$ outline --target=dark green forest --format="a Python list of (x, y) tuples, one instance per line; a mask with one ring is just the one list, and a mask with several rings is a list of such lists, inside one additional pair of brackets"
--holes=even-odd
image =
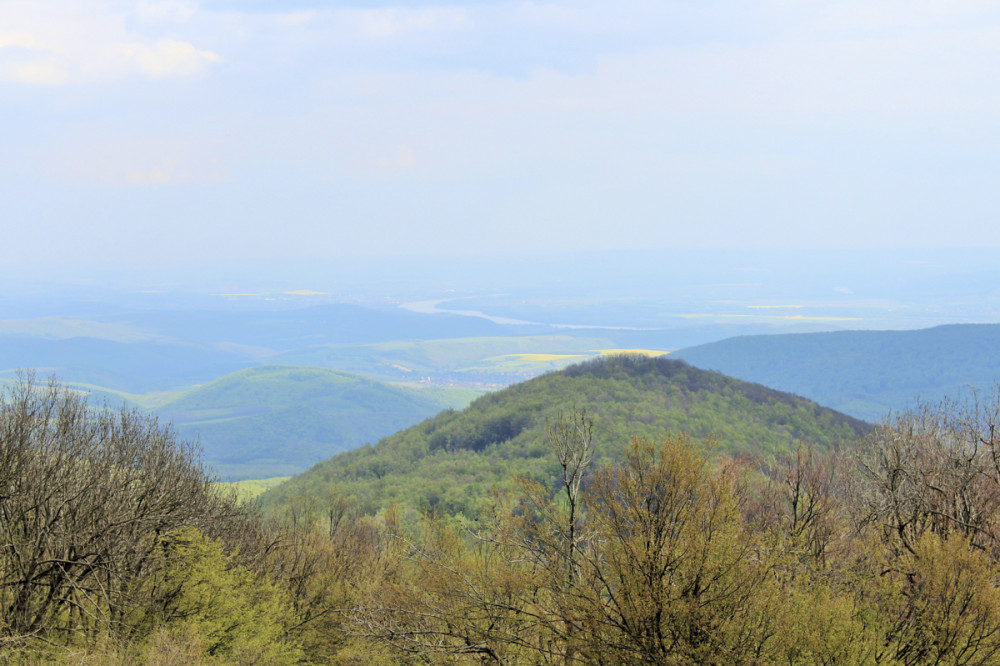
[[(924, 406), (873, 427), (775, 391), (670, 362), (625, 358), (590, 362), (479, 400), (463, 414), (446, 413), (378, 444), (363, 455), (409, 452), (398, 470), (371, 471), (376, 480), (418, 468), (423, 458), (479, 456), (508, 446), (507, 459), (532, 463), (493, 471), (500, 483), (484, 483), (475, 503), (431, 502), (420, 485), (396, 494), (359, 494), (363, 477), (271, 499), (266, 513), (221, 488), (203, 468), (195, 449), (147, 414), (90, 406), (78, 393), (26, 379), (4, 391), (0, 411), (0, 662), (15, 664), (370, 664), (470, 663), (519, 664), (994, 664), (1000, 655), (1000, 399)], [(681, 404), (697, 418), (673, 422), (667, 404)]]

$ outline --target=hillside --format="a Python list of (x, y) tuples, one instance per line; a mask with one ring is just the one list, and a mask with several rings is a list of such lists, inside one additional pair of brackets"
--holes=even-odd
[(946, 396), (955, 397), (968, 388), (989, 389), (1000, 379), (1000, 324), (966, 324), (907, 331), (858, 331), (739, 337), (681, 350), (671, 355), (700, 367), (798, 394), (859, 418), (879, 421), (889, 410), (900, 411), (918, 397), (935, 402)]
[(281, 366), (270, 366), (242, 370), (222, 377), (161, 406), (156, 412), (164, 419), (172, 422), (182, 437), (200, 440), (205, 460), (225, 479), (268, 477), (299, 472), (315, 462), (336, 453), (371, 442), (454, 405), (438, 394), (396, 387), (355, 375), (324, 369)]
[(332, 487), (355, 499), (364, 510), (373, 511), (396, 499), (408, 506), (433, 505), (444, 511), (474, 513), (490, 485), (507, 483), (513, 474), (527, 474), (547, 481), (556, 477), (555, 463), (548, 453), (545, 436), (546, 421), (574, 408), (585, 408), (595, 419), (596, 462), (615, 458), (632, 436), (655, 438), (671, 433), (718, 437), (720, 451), (772, 454), (788, 450), (800, 441), (826, 446), (848, 443), (867, 428), (867, 424), (795, 396), (698, 369), (678, 360), (619, 356), (595, 359), (480, 397), (463, 411), (449, 410), (372, 445), (334, 456), (263, 496), (264, 506), (274, 506), (297, 494), (323, 495)]

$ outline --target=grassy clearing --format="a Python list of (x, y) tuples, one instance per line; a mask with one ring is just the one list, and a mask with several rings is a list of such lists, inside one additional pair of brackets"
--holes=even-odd
[(497, 375), (509, 375), (511, 379), (523, 378), (563, 368), (573, 363), (592, 357), (588, 354), (513, 354), (483, 358), (478, 364), (463, 369), (462, 371), (491, 373)]
[(554, 361), (573, 358), (583, 358), (587, 355), (581, 354), (563, 354), (541, 353), (514, 353), (501, 355), (500, 358), (512, 357), (526, 361), (538, 361), (543, 362), (550, 361)]
[(249, 501), (254, 499), (266, 491), (276, 487), (291, 478), (291, 476), (281, 476), (262, 479), (255, 479), (224, 483), (218, 483), (217, 486), (222, 489), (231, 489), (235, 490), (240, 501)]
[(441, 403), (442, 408), (463, 409), (474, 400), (488, 391), (481, 389), (465, 387), (438, 386), (421, 384), (416, 382), (393, 382), (389, 384), (417, 391)]

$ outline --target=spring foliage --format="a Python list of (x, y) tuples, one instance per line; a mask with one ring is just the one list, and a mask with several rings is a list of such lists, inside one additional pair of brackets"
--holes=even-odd
[(494, 486), (508, 486), (515, 475), (527, 475), (549, 485), (560, 473), (556, 459), (548, 452), (546, 423), (556, 422), (559, 413), (583, 406), (594, 419), (593, 453), (596, 464), (616, 461), (633, 435), (655, 440), (666, 434), (683, 432), (700, 439), (714, 438), (721, 453), (789, 454), (800, 441), (823, 447), (847, 445), (868, 429), (869, 425), (789, 394), (707, 372), (667, 358), (617, 356), (601, 358), (551, 373), (482, 397), (460, 412), (449, 410), (370, 446), (338, 454), (263, 496), (265, 508), (284, 502), (296, 494), (309, 494), (318, 499), (332, 488), (356, 498), (363, 509), (374, 513), (392, 501), (417, 508), (430, 507), (441, 513), (477, 515), (482, 498)]
[(5, 663), (164, 664), (492, 663), (501, 664), (1000, 664), (1000, 401), (966, 409), (946, 404), (901, 415), (869, 432), (849, 452), (799, 447), (780, 457), (726, 456), (724, 442), (681, 434), (630, 438), (617, 459), (598, 459), (590, 410), (557, 413), (544, 432), (552, 475), (520, 475), (482, 497), (475, 518), (392, 503), (374, 516), (335, 487), (322, 496), (304, 494), (281, 505), (270, 522), (218, 491), (192, 452), (158, 424), (134, 413), (94, 410), (55, 385), (40, 389), (26, 381), (5, 395), (0, 410), (0, 530), (1, 661)]

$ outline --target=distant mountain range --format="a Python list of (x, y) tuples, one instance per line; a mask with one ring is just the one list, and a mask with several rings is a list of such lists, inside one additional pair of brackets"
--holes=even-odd
[(513, 474), (525, 474), (548, 482), (556, 476), (556, 463), (546, 444), (546, 424), (559, 414), (584, 407), (594, 419), (597, 461), (615, 458), (633, 436), (657, 439), (672, 432), (717, 439), (719, 451), (769, 456), (808, 442), (821, 446), (847, 445), (869, 427), (866, 423), (792, 395), (698, 369), (676, 359), (614, 356), (593, 360), (541, 376), (479, 398), (462, 411), (449, 410), (371, 445), (336, 455), (262, 496), (266, 506), (274, 506), (297, 494), (311, 494), (321, 500), (333, 489), (352, 497), (367, 511), (373, 511), (396, 499), (411, 507), (439, 505), (444, 512), (476, 513), (490, 486), (508, 484)]
[(956, 398), (970, 389), (989, 390), (1000, 380), (1000, 324), (964, 324), (905, 331), (852, 331), (737, 337), (681, 350), (671, 355), (699, 367), (797, 394), (859, 418), (878, 421), (891, 410), (904, 409), (916, 399), (935, 401), (945, 397)]

